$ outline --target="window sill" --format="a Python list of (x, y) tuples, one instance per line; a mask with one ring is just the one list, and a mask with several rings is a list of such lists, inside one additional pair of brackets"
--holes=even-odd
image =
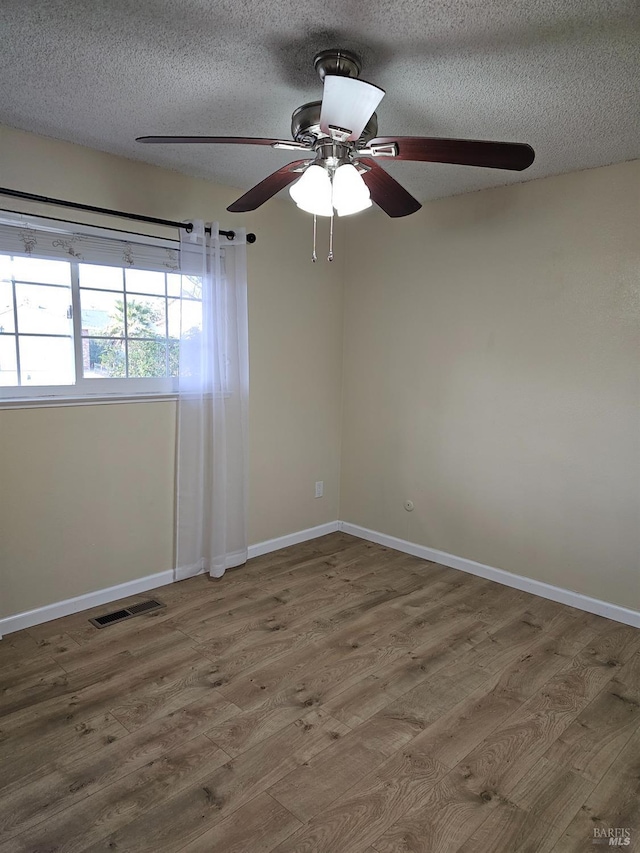
[(116, 393), (99, 395), (69, 396), (42, 396), (31, 398), (10, 398), (0, 399), (0, 410), (10, 410), (32, 408), (43, 408), (75, 406), (88, 406), (110, 404), (122, 404), (152, 402), (177, 401), (178, 395), (174, 392), (161, 393), (153, 392), (132, 394)]

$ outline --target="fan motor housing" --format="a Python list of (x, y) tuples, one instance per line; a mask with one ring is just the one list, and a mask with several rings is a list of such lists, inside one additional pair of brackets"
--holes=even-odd
[[(300, 106), (293, 112), (291, 122), (291, 131), (294, 141), (314, 145), (319, 139), (326, 138), (326, 134), (321, 131), (320, 126), (321, 101), (314, 101)], [(369, 120), (355, 146), (360, 147), (376, 137), (378, 133), (378, 124), (376, 112)]]

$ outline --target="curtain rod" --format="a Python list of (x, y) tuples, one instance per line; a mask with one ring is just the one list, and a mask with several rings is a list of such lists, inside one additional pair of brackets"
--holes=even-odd
[[(62, 206), (78, 210), (129, 219), (136, 221), (165, 226), (185, 229), (188, 233), (194, 229), (192, 224), (141, 215), (74, 202), (67, 201), (6, 188), (0, 188), (0, 195), (4, 195), (25, 200), (46, 204)], [(220, 230), (220, 234), (226, 236), (228, 240), (233, 240), (236, 232)], [(246, 233), (246, 242), (251, 244), (256, 242), (256, 235), (252, 233)], [(206, 232), (211, 233), (210, 227)]]

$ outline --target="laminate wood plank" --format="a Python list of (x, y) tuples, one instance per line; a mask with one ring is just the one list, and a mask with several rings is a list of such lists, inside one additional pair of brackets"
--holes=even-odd
[(261, 578), (275, 576), (301, 566), (305, 561), (323, 557), (329, 558), (329, 566), (333, 562), (340, 562), (341, 554), (349, 549), (357, 549), (366, 553), (370, 544), (347, 534), (339, 533), (334, 533), (298, 545), (293, 548), (284, 548), (250, 561), (247, 567), (247, 575), (259, 585)]
[[(437, 601), (426, 607), (419, 615), (403, 616), (395, 609), (396, 599), (391, 601), (377, 609), (376, 614), (386, 609), (394, 629), (388, 634), (395, 646), (411, 649), (421, 648), (424, 643), (431, 645), (438, 637), (444, 637), (449, 635), (455, 626), (475, 624), (481, 621), (479, 617), (472, 613), (460, 612), (452, 601), (455, 595), (446, 598), (450, 603), (446, 606), (439, 606)], [(376, 629), (373, 623), (372, 630)], [(437, 582), (434, 587), (438, 586)]]
[(176, 853), (211, 853), (218, 851), (230, 853), (268, 853), (301, 825), (297, 819), (266, 793), (262, 793), (182, 848)]
[[(60, 689), (60, 695), (0, 717), (1, 734), (23, 737), (45, 730), (52, 731), (71, 720), (78, 714), (95, 716), (102, 711), (107, 711), (113, 706), (115, 697), (121, 694), (133, 696), (142, 691), (158, 679), (168, 678), (173, 673), (193, 661), (196, 653), (190, 648), (173, 651), (158, 658), (145, 655), (120, 671), (111, 672), (106, 678), (86, 671), (82, 677), (70, 675), (66, 686)], [(0, 741), (0, 756), (3, 748)]]
[(259, 672), (246, 683), (238, 683), (220, 688), (228, 699), (246, 710), (292, 704), (302, 707), (316, 707), (358, 682), (363, 677), (377, 670), (388, 662), (403, 655), (403, 651), (384, 645), (376, 647), (367, 646), (336, 650), (325, 650), (320, 655), (318, 648), (311, 647), (304, 649), (304, 661), (299, 658), (294, 662), (284, 658), (279, 669), (273, 668), (269, 673)]
[(264, 595), (258, 602), (254, 602), (253, 612), (232, 610), (221, 616), (215, 615), (208, 619), (186, 624), (183, 629), (186, 633), (200, 644), (217, 643), (218, 648), (225, 643), (229, 644), (263, 626), (270, 630), (306, 624), (336, 610), (347, 601), (360, 601), (362, 596), (361, 590), (352, 587), (336, 589), (335, 584), (322, 578), (307, 583), (296, 593), (288, 588)]
[(614, 668), (608, 665), (612, 653), (622, 656), (631, 636), (622, 625), (599, 638), (588, 650), (580, 653), (563, 669), (549, 680), (540, 691), (525, 703), (466, 756), (461, 764), (470, 785), (479, 793), (483, 790), (491, 790), (507, 798), (512, 789), (549, 749), (583, 710), (613, 677)]
[(302, 766), (297, 768), (269, 789), (269, 793), (301, 821), (306, 822), (318, 814), (400, 749), (416, 735), (420, 728), (415, 722), (392, 718), (376, 717), (346, 735)]
[[(552, 638), (542, 636), (529, 645), (526, 652), (495, 673), (492, 667), (477, 667), (476, 671), (493, 674), (476, 689), (431, 724), (421, 737), (421, 742), (437, 760), (452, 768), (467, 755), (528, 699), (535, 695), (551, 678), (567, 665), (567, 659), (555, 652)], [(561, 634), (573, 620), (570, 614), (553, 621), (553, 632)], [(456, 662), (455, 674), (463, 667), (466, 655)]]
[(333, 804), (294, 833), (275, 849), (275, 853), (318, 853), (322, 851), (347, 851), (351, 853), (361, 853), (410, 808), (423, 801), (438, 780), (446, 775), (447, 769), (427, 755), (407, 745), (375, 771), (355, 786), (338, 802)]
[[(145, 813), (156, 805), (162, 806), (168, 796), (174, 795), (187, 785), (211, 773), (213, 767), (219, 766), (228, 760), (227, 756), (205, 736), (201, 735), (187, 741), (163, 755), (160, 759), (151, 761), (142, 768), (109, 785), (0, 845), (0, 853), (30, 853), (63, 850), (67, 853), (101, 849), (101, 840), (107, 834), (113, 834), (133, 820), (141, 813)], [(129, 850), (125, 845), (119, 849)]]
[(573, 722), (560, 736), (549, 753), (550, 759), (563, 766), (574, 770), (593, 782), (599, 781), (616, 759), (618, 755), (640, 725), (640, 705), (637, 700), (627, 693), (620, 684), (614, 684), (612, 680), (609, 684), (576, 718)]
[(615, 674), (611, 682), (611, 686), (619, 688), (622, 691), (630, 698), (640, 703), (640, 650), (634, 653), (622, 666)]
[(52, 656), (46, 655), (47, 656), (38, 657), (31, 659), (17, 660), (0, 668), (0, 692), (2, 693), (15, 687), (24, 685), (25, 682), (36, 676), (41, 675), (47, 676), (52, 673), (59, 674), (64, 671), (55, 660)]
[[(363, 606), (368, 588), (361, 586), (362, 578), (339, 587), (334, 582), (323, 577), (318, 577), (295, 589), (285, 588), (271, 594), (265, 594), (250, 605), (246, 605), (195, 623), (188, 622), (180, 628), (200, 643), (227, 635), (234, 637), (251, 630), (253, 626), (263, 623), (295, 626), (301, 624), (307, 624), (312, 618), (316, 623), (319, 618), (344, 610), (351, 603)], [(407, 575), (407, 579), (414, 588), (420, 582), (415, 578)], [(382, 581), (378, 581), (376, 591), (379, 595)], [(388, 597), (400, 595), (400, 591), (395, 591)], [(373, 600), (373, 592), (369, 599)]]
[[(183, 634), (174, 630), (167, 632), (162, 631), (162, 626), (158, 624), (159, 633), (157, 643), (149, 642), (151, 635), (144, 634), (138, 646), (134, 645), (124, 650), (120, 650), (118, 639), (114, 637), (113, 648), (107, 643), (97, 646), (85, 647), (84, 666), (79, 659), (72, 669), (66, 670), (69, 683), (76, 693), (92, 686), (110, 679), (110, 683), (134, 670), (145, 675), (152, 673), (159, 660), (166, 661), (166, 672), (170, 670), (174, 662), (179, 666), (179, 661), (190, 662), (201, 659), (195, 649), (195, 643)], [(142, 688), (144, 679), (139, 682)]]
[(374, 849), (379, 853), (449, 853), (458, 850), (468, 837), (481, 826), (493, 811), (506, 802), (492, 792), (484, 791), (479, 794), (468, 785), (464, 775), (458, 770), (453, 770), (425, 793), (419, 804), (414, 804), (373, 843)]
[(497, 584), (483, 579), (483, 584), (475, 591), (462, 597), (457, 606), (457, 612), (461, 614), (473, 614), (484, 621), (497, 627), (503, 623), (505, 612), (514, 612), (521, 608), (530, 608), (538, 606), (543, 610), (546, 617), (550, 619), (559, 612), (557, 603), (538, 599), (531, 602), (526, 594), (519, 590)]
[(0, 667), (4, 669), (16, 664), (20, 665), (38, 660), (50, 660), (58, 650), (65, 650), (77, 645), (71, 636), (64, 634), (55, 633), (48, 639), (36, 640), (28, 631), (24, 630), (5, 635), (0, 642)]
[[(123, 661), (134, 662), (146, 655), (159, 656), (175, 648), (195, 648), (195, 643), (183, 633), (165, 624), (155, 623), (151, 631), (148, 625), (140, 625), (138, 630), (130, 630), (126, 633), (112, 634), (110, 628), (105, 636), (104, 629), (96, 630), (101, 636), (82, 644), (76, 644), (76, 648), (54, 656), (55, 663), (68, 673), (81, 676), (83, 672), (99, 672), (101, 678), (111, 669), (118, 669)], [(128, 624), (134, 627), (136, 620), (132, 620)]]
[(134, 691), (128, 696), (112, 701), (109, 711), (130, 731), (134, 731), (138, 728), (178, 710), (198, 699), (211, 696), (219, 684), (218, 675), (209, 661), (200, 659), (180, 667), (157, 680), (144, 689)]
[(331, 699), (323, 701), (323, 707), (334, 716), (351, 727), (356, 727), (434, 674), (446, 666), (451, 665), (476, 642), (480, 642), (486, 635), (486, 624), (480, 621), (460, 619), (448, 627), (448, 632), (434, 631), (434, 636), (419, 647), (411, 650), (409, 654), (391, 662), (363, 678)]
[(208, 641), (196, 647), (199, 653), (211, 662), (222, 683), (230, 683), (268, 665), (272, 664), (292, 653), (299, 651), (322, 638), (326, 632), (326, 627), (319, 627), (317, 623), (309, 622), (299, 628), (292, 628), (278, 621), (257, 626), (254, 631)]
[(35, 656), (42, 656), (42, 651), (37, 642), (27, 631), (20, 631), (5, 635), (0, 643), (0, 667), (4, 668), (16, 663), (26, 662)]
[[(515, 619), (512, 611), (506, 610), (510, 614), (507, 620), (494, 631), (489, 630), (489, 634), (484, 642), (473, 646), (464, 658), (464, 663), (477, 666), (491, 673), (497, 673), (510, 664), (520, 655), (526, 654), (527, 650), (542, 637), (547, 639), (557, 617), (555, 613), (534, 614), (526, 607), (520, 611), (516, 610)], [(591, 632), (581, 639), (579, 648), (583, 648), (593, 636)], [(572, 626), (565, 615), (562, 624)]]
[(390, 565), (386, 562), (372, 567), (370, 552), (362, 542), (342, 550), (337, 554), (325, 554), (311, 559), (284, 571), (269, 572), (255, 579), (260, 588), (277, 595), (282, 588), (294, 590), (319, 577), (324, 581), (341, 581), (333, 586), (338, 586), (342, 583), (351, 583), (374, 572), (387, 572)]
[(599, 832), (601, 838), (607, 831), (628, 830), (631, 844), (621, 849), (633, 850), (637, 846), (640, 839), (640, 730), (638, 730), (618, 756), (615, 762), (602, 779), (593, 790), (553, 849), (553, 853), (581, 853), (592, 848), (595, 834)]
[[(236, 757), (266, 740), (288, 726), (295, 723), (301, 714), (310, 709), (303, 704), (285, 703), (271, 706), (262, 706), (246, 711), (238, 709), (238, 713), (228, 720), (223, 720), (207, 729), (206, 734), (232, 757)], [(342, 724), (342, 731), (348, 731), (348, 727)]]
[(501, 803), (459, 849), (459, 853), (505, 853), (549, 853), (591, 791), (593, 785), (579, 775), (550, 762), (543, 758), (514, 790), (509, 802)]
[(64, 670), (51, 660), (40, 660), (36, 659), (22, 668), (0, 677), (0, 713), (7, 713), (25, 706), (29, 707), (36, 701), (40, 701), (50, 695), (57, 695), (60, 687), (67, 684), (67, 675)]
[(40, 773), (45, 766), (58, 757), (78, 754), (89, 755), (98, 752), (118, 739), (125, 737), (128, 733), (125, 727), (109, 713), (103, 713), (94, 717), (82, 718), (82, 715), (74, 716), (54, 728), (47, 726), (43, 732), (18, 739), (13, 737), (6, 738), (0, 759), (2, 770), (0, 774), (0, 796), (5, 787), (22, 780), (35, 772)]
[[(366, 670), (379, 668), (387, 661), (406, 653), (404, 649), (396, 649), (392, 645), (378, 646), (360, 644), (353, 641), (335, 644), (331, 649), (314, 643), (296, 650), (291, 654), (232, 682), (222, 686), (221, 690), (228, 699), (244, 709), (256, 708), (270, 699), (278, 702), (277, 697), (286, 694), (302, 701), (313, 698), (313, 702), (326, 699), (349, 686), (368, 674)], [(384, 592), (377, 595), (371, 601), (353, 609), (353, 621), (347, 631), (352, 636), (354, 630), (368, 630), (367, 618), (364, 625), (355, 618), (361, 615), (376, 620), (377, 616), (370, 613), (374, 599), (380, 602), (388, 599), (389, 593)], [(301, 695), (307, 690), (306, 697)], [(323, 654), (318, 653), (323, 647)]]
[(482, 685), (484, 690), (488, 689), (488, 674), (478, 668), (469, 666), (463, 667), (442, 668), (380, 711), (379, 715), (389, 719), (413, 722), (422, 732), (432, 723), (454, 707)]
[(263, 619), (277, 618), (279, 613), (289, 602), (289, 596), (278, 596), (266, 593), (261, 596), (252, 600), (240, 603), (230, 608), (225, 608), (216, 613), (214, 612), (206, 619), (197, 620), (187, 617), (183, 620), (180, 630), (199, 643), (204, 642), (212, 636), (231, 634), (238, 630), (242, 630), (249, 623)]
[(174, 796), (170, 796), (158, 806), (147, 810), (143, 815), (107, 836), (90, 849), (97, 851), (118, 849), (133, 853), (174, 853), (178, 847), (194, 840), (205, 831), (270, 787), (297, 765), (309, 760), (341, 735), (344, 729), (341, 724), (322, 712), (312, 711), (272, 737), (226, 763)]
[(201, 735), (214, 724), (223, 722), (239, 713), (239, 709), (218, 695), (208, 695), (130, 734), (125, 730), (98, 750), (68, 754), (38, 769), (30, 762), (30, 772), (13, 784), (2, 789), (0, 801), (0, 840), (16, 835), (45, 820), (148, 764), (162, 759), (165, 754), (184, 742)]

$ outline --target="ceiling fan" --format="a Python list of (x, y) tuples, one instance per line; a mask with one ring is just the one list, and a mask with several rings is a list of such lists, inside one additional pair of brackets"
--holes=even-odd
[(532, 164), (535, 154), (528, 144), (424, 137), (378, 136), (376, 109), (385, 94), (384, 90), (360, 79), (361, 64), (357, 56), (346, 49), (330, 49), (318, 53), (314, 60), (315, 68), (324, 84), (323, 99), (299, 106), (292, 115), (292, 141), (267, 138), (202, 136), (144, 136), (137, 139), (140, 143), (233, 144), (259, 145), (300, 152), (305, 156), (280, 168), (249, 190), (226, 209), (231, 212), (253, 211), (291, 183), (290, 194), (300, 208), (317, 215), (347, 215), (369, 207), (372, 201), (391, 217), (405, 216), (420, 210), (421, 204), (378, 164), (386, 159), (456, 164), (521, 171)]

